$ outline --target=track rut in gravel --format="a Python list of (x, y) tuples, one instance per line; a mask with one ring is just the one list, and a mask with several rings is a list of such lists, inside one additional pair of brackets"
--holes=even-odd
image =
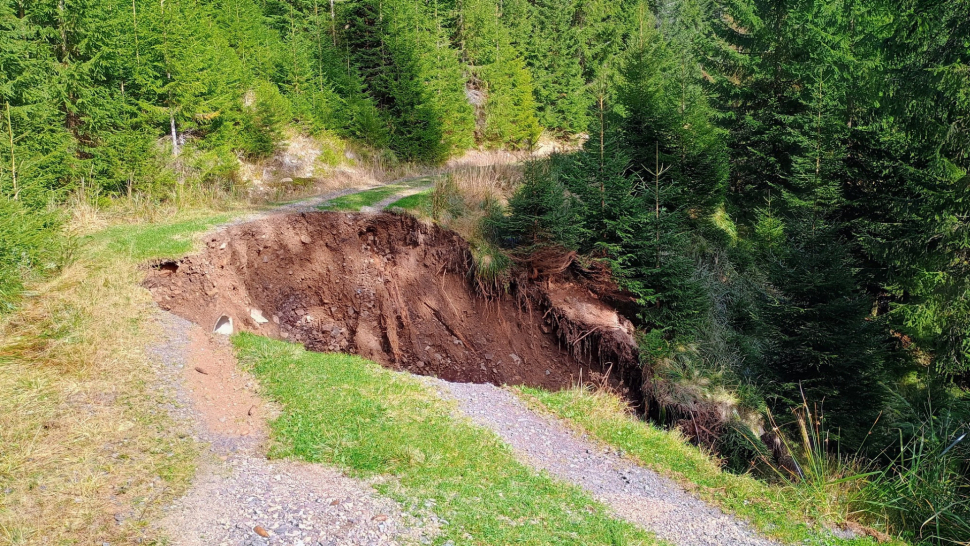
[(492, 385), (457, 383), (428, 379), (442, 396), (456, 400), (462, 413), (475, 423), (494, 432), (513, 448), (519, 458), (528, 464), (555, 477), (584, 487), (599, 501), (610, 507), (616, 516), (657, 534), (660, 538), (680, 546), (781, 546), (775, 542), (761, 537), (745, 523), (691, 496), (672, 481), (638, 465), (618, 454), (579, 436), (554, 419), (540, 415), (528, 408), (512, 393)]

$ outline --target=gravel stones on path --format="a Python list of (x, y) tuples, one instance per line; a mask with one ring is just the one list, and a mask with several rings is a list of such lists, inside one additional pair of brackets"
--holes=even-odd
[(408, 543), (431, 542), (423, 537), (417, 518), (405, 516), (395, 502), (377, 496), (363, 484), (325, 466), (289, 461), (268, 461), (262, 457), (234, 456), (222, 464), (203, 469), (189, 493), (173, 505), (163, 523), (178, 546), (277, 546), (394, 545)]
[[(159, 380), (158, 388), (172, 401), (168, 411), (186, 428), (193, 431), (196, 439), (209, 445), (201, 457), (195, 480), (187, 493), (165, 509), (165, 516), (157, 525), (173, 546), (322, 546), (350, 545), (371, 546), (429, 543), (437, 531), (437, 519), (423, 507), (416, 507), (405, 513), (395, 501), (379, 496), (369, 482), (353, 479), (330, 467), (287, 460), (270, 461), (265, 458), (265, 427), (252, 423), (233, 424), (251, 412), (245, 410), (238, 416), (239, 408), (249, 406), (256, 381), (237, 368), (230, 348), (218, 346), (227, 341), (200, 336), (199, 327), (168, 313), (157, 313), (163, 336), (149, 349)], [(216, 384), (198, 383), (192, 374), (199, 374), (197, 367), (206, 370), (204, 379), (221, 378), (223, 392), (215, 393)]]
[[(403, 510), (398, 504), (377, 494), (371, 484), (347, 477), (331, 468), (292, 461), (267, 461), (265, 455), (265, 427), (251, 417), (267, 417), (273, 410), (254, 402), (256, 382), (237, 368), (230, 348), (210, 345), (220, 342), (187, 321), (165, 312), (157, 313), (164, 338), (148, 349), (159, 378), (159, 388), (172, 402), (169, 412), (209, 448), (203, 455), (195, 481), (187, 494), (170, 506), (159, 526), (173, 546), (278, 546), (379, 545), (429, 543), (436, 534), (438, 520), (424, 508)], [(579, 436), (554, 419), (538, 415), (509, 392), (489, 384), (452, 383), (424, 377), (445, 397), (456, 399), (463, 414), (499, 435), (527, 463), (557, 478), (580, 485), (613, 510), (616, 516), (656, 533), (661, 538), (680, 546), (776, 546), (775, 542), (759, 537), (748, 525), (690, 496), (673, 482)]]
[(656, 533), (660, 538), (681, 546), (779, 546), (776, 542), (760, 537), (746, 524), (691, 496), (672, 481), (637, 465), (615, 452), (609, 451), (579, 436), (554, 419), (539, 415), (528, 408), (512, 393), (489, 384), (450, 383), (440, 380), (427, 379), (443, 396), (457, 400), (461, 411), (475, 423), (491, 430), (514, 449), (518, 456), (533, 467), (546, 471), (554, 477), (582, 486), (598, 500), (611, 508), (616, 516)]

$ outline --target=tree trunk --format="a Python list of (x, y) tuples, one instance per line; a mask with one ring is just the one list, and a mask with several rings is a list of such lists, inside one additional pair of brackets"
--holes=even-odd
[(173, 157), (178, 157), (179, 153), (178, 141), (177, 138), (176, 123), (174, 117), (174, 112), (170, 111), (170, 121), (172, 144)]
[(335, 13), (334, 0), (330, 0), (331, 27), (333, 43), (334, 47), (338, 46), (337, 45), (336, 33), (335, 18)]

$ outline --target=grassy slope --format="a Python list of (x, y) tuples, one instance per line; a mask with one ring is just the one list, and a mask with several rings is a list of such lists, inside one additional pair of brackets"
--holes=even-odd
[(133, 543), (139, 538), (152, 536), (147, 524), (156, 516), (161, 503), (184, 490), (193, 474), (197, 448), (183, 425), (171, 421), (164, 410), (165, 396), (145, 378), (155, 377), (142, 347), (158, 332), (150, 319), (155, 309), (148, 292), (139, 287), (143, 274), (138, 265), (146, 259), (180, 256), (191, 249), (194, 236), (227, 217), (210, 211), (161, 223), (116, 226), (81, 240), (76, 260), (48, 282), (30, 287), (36, 295), (22, 301), (18, 310), (0, 319), (0, 454), (0, 544), (50, 544)]
[(748, 520), (764, 534), (788, 543), (828, 545), (858, 545), (875, 543), (871, 538), (841, 539), (818, 531), (805, 521), (830, 521), (839, 519), (825, 503), (809, 502), (797, 488), (773, 486), (748, 476), (741, 476), (721, 471), (719, 465), (707, 455), (690, 445), (677, 433), (659, 429), (630, 415), (622, 401), (614, 396), (585, 389), (571, 389), (554, 393), (530, 388), (519, 388), (520, 395), (533, 407), (549, 412), (607, 444), (620, 449), (645, 466), (677, 480), (699, 497)]
[(431, 499), (438, 515), (445, 520), (439, 543), (449, 539), (462, 544), (656, 544), (652, 537), (625, 523), (609, 519), (604, 508), (579, 489), (538, 475), (515, 460), (508, 447), (490, 432), (450, 417), (450, 407), (417, 379), (383, 369), (376, 364), (352, 355), (309, 353), (300, 346), (244, 334), (234, 338), (243, 364), (251, 368), (262, 384), (266, 394), (281, 405), (284, 413), (272, 424), (274, 442), (271, 455), (339, 465), (357, 475), (392, 474), (396, 480), (381, 489), (406, 504), (422, 506)]
[(192, 249), (194, 238), (198, 235), (221, 223), (228, 221), (230, 216), (226, 214), (202, 214), (204, 215), (155, 224), (117, 225), (87, 237), (85, 242), (97, 252), (109, 253), (116, 258), (120, 256), (127, 261), (137, 263), (150, 259), (173, 258), (184, 256)]

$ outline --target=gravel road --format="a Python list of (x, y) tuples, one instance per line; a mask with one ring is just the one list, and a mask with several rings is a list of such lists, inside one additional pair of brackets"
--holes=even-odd
[[(319, 210), (318, 207), (336, 198), (371, 190), (390, 185), (405, 185), (423, 179), (433, 180), (437, 174), (428, 174), (397, 179), (380, 184), (356, 188), (349, 188), (315, 196), (277, 207), (273, 210), (271, 214), (302, 212), (311, 212)], [(403, 190), (369, 207), (363, 207), (369, 210), (361, 212), (378, 212), (400, 199), (423, 191), (433, 186), (433, 182), (430, 184), (411, 187)]]
[(758, 536), (748, 525), (689, 495), (675, 483), (579, 436), (554, 419), (539, 415), (528, 408), (512, 393), (490, 384), (451, 383), (436, 379), (427, 379), (442, 395), (458, 402), (461, 412), (477, 424), (495, 432), (527, 463), (560, 479), (580, 485), (613, 510), (616, 516), (656, 533), (661, 538), (680, 546), (780, 546), (780, 544)]
[[(438, 519), (423, 506), (412, 507), (406, 512), (395, 502), (376, 493), (371, 483), (349, 478), (334, 468), (288, 460), (268, 461), (265, 456), (265, 430), (252, 434), (234, 434), (205, 425), (213, 422), (211, 412), (233, 406), (230, 400), (219, 406), (205, 405), (204, 391), (192, 390), (191, 376), (199, 368), (192, 355), (206, 354), (191, 344), (198, 342), (191, 323), (168, 313), (158, 312), (157, 317), (164, 335), (148, 349), (161, 382), (158, 386), (172, 402), (168, 412), (208, 447), (203, 454), (192, 486), (185, 495), (166, 508), (166, 515), (157, 525), (173, 546), (306, 546), (428, 544), (436, 534)], [(242, 396), (251, 378), (239, 377), (236, 384), (224, 384), (228, 396)], [(203, 363), (208, 374), (215, 374), (214, 361)]]
[(172, 505), (163, 523), (176, 545), (191, 546), (239, 545), (244, 546), (322, 546), (355, 545), (382, 546), (406, 543), (429, 543), (434, 533), (434, 525), (422, 527), (431, 520), (405, 515), (395, 502), (378, 496), (366, 485), (326, 466), (288, 461), (269, 461), (261, 457), (237, 455), (222, 463), (204, 467), (187, 495)]

